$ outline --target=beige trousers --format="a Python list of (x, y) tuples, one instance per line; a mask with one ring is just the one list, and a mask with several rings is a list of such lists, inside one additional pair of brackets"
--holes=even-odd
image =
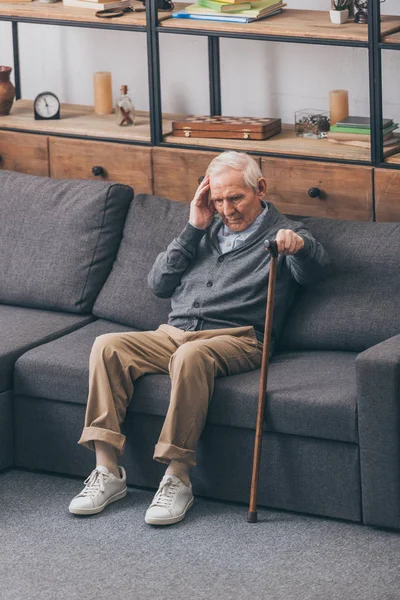
[(89, 367), (89, 393), (84, 428), (79, 443), (94, 450), (94, 441), (99, 440), (114, 446), (118, 454), (122, 454), (126, 438), (120, 433), (120, 426), (123, 421), (134, 390), (134, 381), (145, 374), (169, 374), (171, 379), (171, 394), (169, 407), (158, 442), (155, 447), (154, 459), (167, 464), (172, 460), (180, 460), (192, 468), (196, 463), (196, 447), (205, 424), (209, 403), (213, 393), (215, 378), (253, 370), (261, 366), (262, 343), (257, 341), (253, 327), (240, 327), (225, 329), (197, 331), (186, 331), (164, 324), (155, 331), (113, 333), (97, 336), (91, 351)]

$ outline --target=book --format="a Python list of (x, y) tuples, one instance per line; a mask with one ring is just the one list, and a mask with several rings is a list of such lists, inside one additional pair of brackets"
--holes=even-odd
[[(357, 141), (367, 142), (370, 138), (370, 134), (353, 134), (342, 132), (330, 131), (326, 134), (329, 139), (333, 139), (339, 141), (350, 141), (348, 140)], [(383, 139), (384, 141), (393, 137), (393, 132), (389, 132), (383, 135)]]
[(85, 0), (63, 0), (63, 4), (68, 7), (79, 8), (98, 11), (113, 8), (125, 8), (131, 6), (131, 0), (118, 0), (110, 2), (93, 2)]
[[(393, 136), (393, 138), (384, 142), (383, 149), (383, 154), (385, 158), (394, 154), (398, 153), (400, 150), (400, 138)], [(367, 149), (371, 148), (370, 142), (354, 141), (343, 141), (331, 139), (329, 137), (327, 138), (330, 143), (339, 144)]]
[[(335, 125), (341, 127), (361, 128), (370, 129), (370, 117), (349, 116), (336, 123)], [(383, 129), (393, 123), (393, 119), (383, 119), (382, 127)]]
[[(330, 127), (330, 131), (335, 132), (339, 132), (351, 134), (355, 134), (366, 135), (370, 136), (371, 132), (370, 128), (364, 128), (338, 127), (337, 124)], [(398, 123), (393, 123), (387, 127), (383, 129), (383, 135), (392, 131), (398, 128)]]
[(225, 13), (203, 14), (189, 14), (184, 10), (178, 11), (172, 14), (172, 18), (184, 18), (198, 20), (205, 20), (222, 22), (226, 22), (247, 23), (266, 18), (280, 13), (282, 12), (281, 8), (270, 13), (260, 15), (256, 17), (240, 16), (242, 14), (237, 12), (234, 16), (234, 13), (229, 14)]
[(234, 5), (230, 4), (224, 4), (219, 2), (215, 0), (198, 0), (198, 5), (209, 9), (214, 10), (217, 12), (232, 12), (241, 11), (245, 9), (251, 9), (252, 5), (248, 2), (242, 2)]
[[(278, 9), (281, 8), (283, 3), (279, 0), (275, 0), (273, 5), (267, 6), (260, 6), (253, 9), (253, 4), (251, 1), (252, 6), (251, 8), (240, 11), (240, 16), (247, 16), (252, 18), (260, 16), (261, 14), (265, 14)], [(185, 7), (185, 11), (190, 14), (200, 14), (205, 15), (210, 14), (213, 16), (221, 14), (208, 8), (201, 6), (197, 4), (192, 4)], [(235, 16), (238, 14), (234, 12), (224, 11), (224, 14)]]
[(183, 13), (183, 18), (199, 18), (201, 17), (206, 20), (220, 20), (226, 17), (233, 18), (237, 22), (250, 22), (266, 16), (271, 16), (280, 12), (281, 12), (282, 7), (286, 5), (281, 2), (275, 2), (275, 4), (269, 7), (260, 9), (258, 8), (254, 8), (247, 10), (240, 11), (239, 13), (231, 12), (218, 13), (207, 8), (205, 8), (197, 4), (187, 5), (184, 11), (178, 11), (178, 13), (173, 13), (172, 17), (181, 18)]

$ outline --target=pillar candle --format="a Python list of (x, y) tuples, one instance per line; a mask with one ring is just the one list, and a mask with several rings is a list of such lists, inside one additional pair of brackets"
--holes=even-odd
[(330, 124), (333, 125), (337, 122), (344, 118), (349, 116), (348, 90), (332, 90), (329, 95), (330, 103)]
[(111, 81), (111, 72), (94, 72), (94, 112), (99, 115), (111, 114), (113, 111), (112, 90)]

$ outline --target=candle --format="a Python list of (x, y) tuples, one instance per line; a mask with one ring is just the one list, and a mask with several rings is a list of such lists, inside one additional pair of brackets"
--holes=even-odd
[(330, 103), (330, 125), (333, 125), (344, 118), (349, 116), (348, 90), (332, 90), (329, 95)]
[(113, 111), (112, 90), (111, 83), (111, 72), (94, 72), (94, 112), (99, 115), (111, 114)]

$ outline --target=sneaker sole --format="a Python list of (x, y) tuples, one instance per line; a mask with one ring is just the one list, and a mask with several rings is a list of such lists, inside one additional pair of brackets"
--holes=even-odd
[(187, 511), (191, 508), (194, 502), (194, 498), (193, 496), (187, 505), (183, 513), (175, 517), (156, 519), (158, 518), (151, 518), (145, 517), (145, 523), (153, 525), (169, 525), (174, 524), (183, 520), (185, 516)]
[(127, 495), (127, 487), (125, 489), (112, 496), (103, 504), (97, 507), (91, 509), (69, 508), (69, 513), (77, 515), (91, 515), (96, 514), (103, 511), (106, 506), (111, 503), (117, 501), (121, 499)]

